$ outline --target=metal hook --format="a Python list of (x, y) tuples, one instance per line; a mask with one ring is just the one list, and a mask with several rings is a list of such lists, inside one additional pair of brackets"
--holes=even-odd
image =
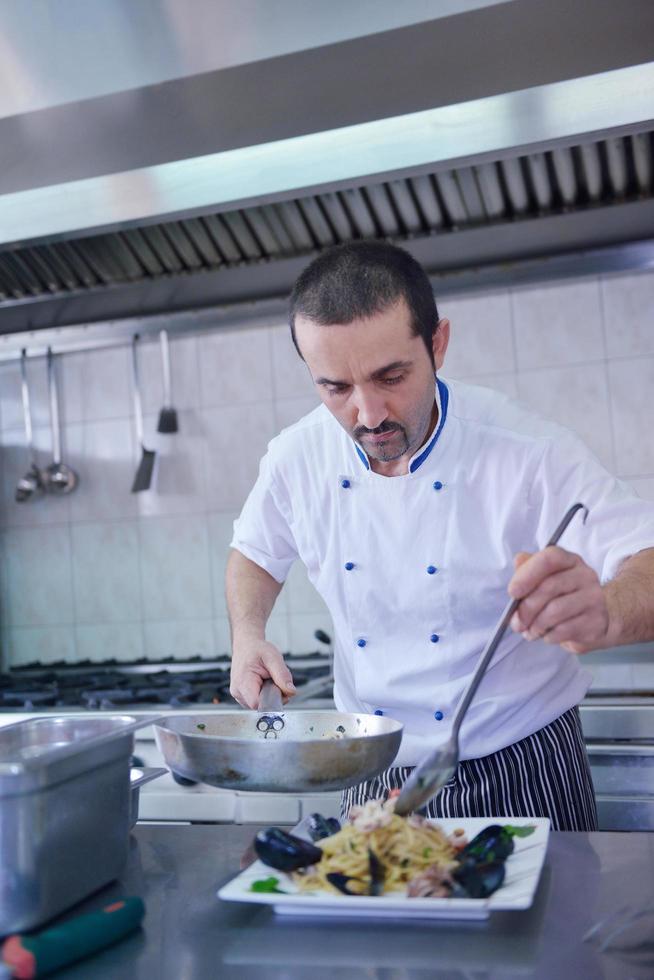
[(575, 515), (580, 509), (584, 511), (582, 522), (585, 525), (590, 510), (583, 504), (579, 502), (571, 506), (552, 535), (547, 544), (547, 547), (555, 545)]

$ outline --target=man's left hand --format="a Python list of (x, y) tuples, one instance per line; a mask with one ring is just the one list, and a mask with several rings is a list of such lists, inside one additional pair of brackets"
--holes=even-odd
[(578, 555), (556, 546), (550, 546), (534, 554), (520, 553), (514, 559), (516, 570), (508, 586), (510, 597), (521, 600), (510, 624), (514, 631), (520, 632), (526, 640), (541, 639), (545, 642), (558, 645), (573, 653), (584, 653), (607, 645), (610, 622), (606, 596), (595, 571)]

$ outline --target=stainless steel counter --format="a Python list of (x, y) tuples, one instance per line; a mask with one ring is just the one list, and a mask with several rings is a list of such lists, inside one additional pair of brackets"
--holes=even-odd
[(541, 882), (531, 911), (494, 914), (486, 923), (427, 923), (399, 924), (362, 921), (277, 920), (269, 908), (221, 903), (216, 897), (217, 888), (238, 871), (240, 858), (257, 828), (233, 826), (139, 826), (132, 837), (129, 869), (122, 882), (104, 890), (79, 907), (79, 911), (95, 909), (123, 893), (143, 896), (147, 911), (143, 930), (112, 948), (58, 974), (61, 980), (153, 980), (209, 980), (213, 978), (247, 980), (421, 980), (425, 978), (499, 980), (514, 976), (556, 980), (643, 980), (654, 976), (654, 914), (624, 936), (625, 947), (600, 953), (598, 943), (582, 943), (582, 936), (596, 920), (627, 904), (639, 907), (654, 904), (654, 834), (638, 833), (552, 834)]

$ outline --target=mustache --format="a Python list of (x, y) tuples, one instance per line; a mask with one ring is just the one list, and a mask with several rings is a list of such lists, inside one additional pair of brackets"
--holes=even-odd
[(362, 426), (356, 428), (354, 433), (355, 437), (359, 437), (367, 435), (379, 435), (393, 431), (403, 431), (403, 427), (397, 423), (387, 422), (383, 422), (377, 428), (372, 429)]

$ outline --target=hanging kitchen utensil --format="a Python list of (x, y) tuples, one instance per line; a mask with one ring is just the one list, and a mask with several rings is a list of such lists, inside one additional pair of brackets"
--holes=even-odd
[(29, 392), (26, 367), (27, 354), (25, 348), (21, 352), (21, 387), (26, 441), (30, 456), (31, 465), (29, 469), (19, 481), (15, 491), (15, 502), (24, 502), (43, 492), (44, 486), (41, 472), (36, 462), (33, 440)]
[(159, 416), (157, 431), (163, 434), (176, 433), (178, 429), (177, 411), (172, 405), (171, 372), (170, 357), (167, 331), (163, 329), (159, 333), (162, 359), (163, 393), (164, 401)]
[(61, 448), (58, 392), (54, 359), (51, 348), (47, 350), (47, 371), (50, 406), (50, 414), (52, 434), (53, 461), (44, 471), (43, 478), (46, 491), (56, 495), (62, 495), (70, 493), (76, 488), (79, 478), (75, 471), (61, 460)]
[(351, 714), (328, 710), (282, 710), (281, 691), (267, 681), (262, 689), (258, 712), (239, 709), (212, 714), (180, 715), (176, 713), (154, 722), (155, 736), (166, 763), (173, 773), (194, 781), (223, 788), (242, 791), (300, 793), (323, 792), (345, 788), (374, 777), (391, 765), (400, 747), (403, 725), (394, 719), (367, 714)]
[(141, 452), (141, 456), (138, 467), (131, 489), (132, 494), (150, 489), (156, 456), (155, 451), (147, 449), (144, 445), (142, 404), (141, 399), (137, 350), (139, 334), (133, 336), (132, 347), (133, 386), (135, 423), (137, 442)]
[[(492, 657), (521, 600), (511, 600), (505, 608), (494, 633), (481, 655), (476, 668), (458, 704), (453, 718), (451, 734), (446, 744), (428, 755), (422, 763), (415, 768), (405, 783), (395, 803), (395, 812), (402, 816), (419, 809), (435, 796), (454, 774), (459, 761), (459, 749), (458, 738), (461, 724)], [(588, 510), (582, 503), (577, 503), (569, 509), (549, 540), (546, 547), (556, 544), (574, 516), (580, 509), (584, 511), (584, 524), (588, 515)]]

